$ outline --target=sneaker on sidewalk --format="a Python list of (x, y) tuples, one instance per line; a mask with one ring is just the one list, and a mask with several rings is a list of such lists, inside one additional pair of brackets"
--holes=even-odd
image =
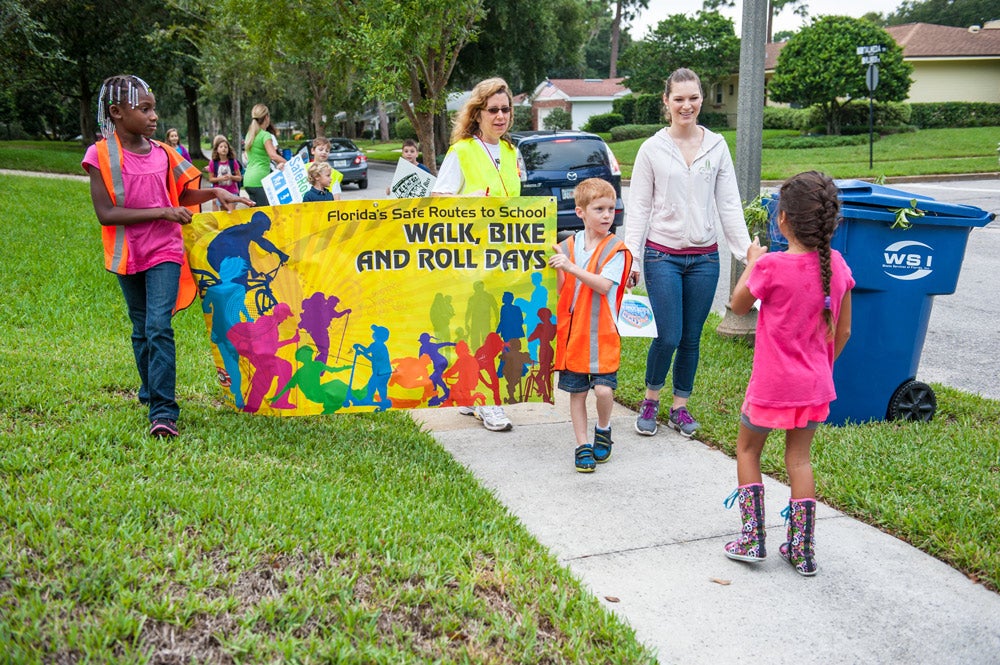
[(472, 416), (476, 415), (475, 407), (465, 406), (458, 406), (458, 413), (462, 415)]
[(659, 400), (654, 400), (644, 399), (640, 407), (639, 414), (635, 422), (635, 430), (641, 435), (650, 436), (655, 435), (658, 429), (657, 416), (659, 404)]
[(476, 417), (482, 421), (484, 427), (491, 431), (507, 431), (512, 429), (513, 425), (511, 421), (506, 415), (503, 406), (494, 406), (487, 405), (476, 407)]
[(693, 417), (685, 407), (678, 407), (680, 408), (670, 410), (668, 425), (686, 437), (692, 437), (701, 426)]

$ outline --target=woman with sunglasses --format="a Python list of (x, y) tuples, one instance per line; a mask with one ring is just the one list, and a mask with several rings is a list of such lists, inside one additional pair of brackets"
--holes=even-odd
[[(502, 78), (491, 78), (480, 82), (473, 89), (469, 98), (457, 116), (451, 138), (451, 144), (439, 171), (432, 195), (500, 196), (515, 197), (520, 195), (521, 184), (517, 164), (516, 149), (508, 134), (513, 120), (513, 101), (509, 86)], [(482, 421), (485, 428), (492, 431), (508, 431), (513, 427), (502, 406), (486, 405), (473, 407), (458, 407), (461, 413), (475, 416)]]

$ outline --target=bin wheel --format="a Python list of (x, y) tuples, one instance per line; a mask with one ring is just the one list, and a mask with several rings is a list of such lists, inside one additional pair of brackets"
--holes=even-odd
[(910, 380), (903, 383), (894, 393), (888, 406), (887, 415), (887, 420), (900, 420), (929, 422), (935, 413), (937, 404), (935, 395), (931, 387), (924, 383), (914, 380)]

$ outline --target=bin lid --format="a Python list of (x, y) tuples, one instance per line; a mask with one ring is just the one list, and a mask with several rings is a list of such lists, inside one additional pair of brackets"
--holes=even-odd
[(859, 216), (864, 219), (883, 219), (886, 210), (911, 207), (911, 200), (917, 199), (917, 209), (924, 212), (926, 216), (910, 219), (916, 224), (950, 225), (972, 227), (983, 227), (995, 218), (995, 213), (985, 211), (975, 206), (937, 201), (929, 196), (910, 193), (899, 189), (858, 180), (838, 180), (834, 182), (838, 188), (845, 218)]

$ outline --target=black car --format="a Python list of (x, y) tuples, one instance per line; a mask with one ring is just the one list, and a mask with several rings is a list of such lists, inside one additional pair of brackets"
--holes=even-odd
[[(364, 152), (357, 147), (352, 141), (346, 138), (330, 138), (331, 146), (331, 151), (328, 157), (328, 162), (332, 168), (340, 172), (343, 176), (342, 184), (356, 183), (359, 189), (366, 189), (368, 185), (368, 169), (367, 158)], [(300, 155), (305, 162), (311, 161), (311, 152), (312, 140), (302, 143), (294, 153)]]
[(556, 198), (558, 213), (558, 233), (560, 238), (583, 228), (583, 221), (576, 215), (573, 194), (577, 182), (594, 177), (605, 179), (614, 187), (617, 197), (613, 230), (617, 231), (624, 220), (624, 204), (621, 197), (621, 169), (610, 148), (599, 135), (578, 131), (536, 131), (531, 132), (516, 132), (511, 135), (518, 150), (518, 158), (521, 175), (521, 195), (526, 196), (552, 196)]

